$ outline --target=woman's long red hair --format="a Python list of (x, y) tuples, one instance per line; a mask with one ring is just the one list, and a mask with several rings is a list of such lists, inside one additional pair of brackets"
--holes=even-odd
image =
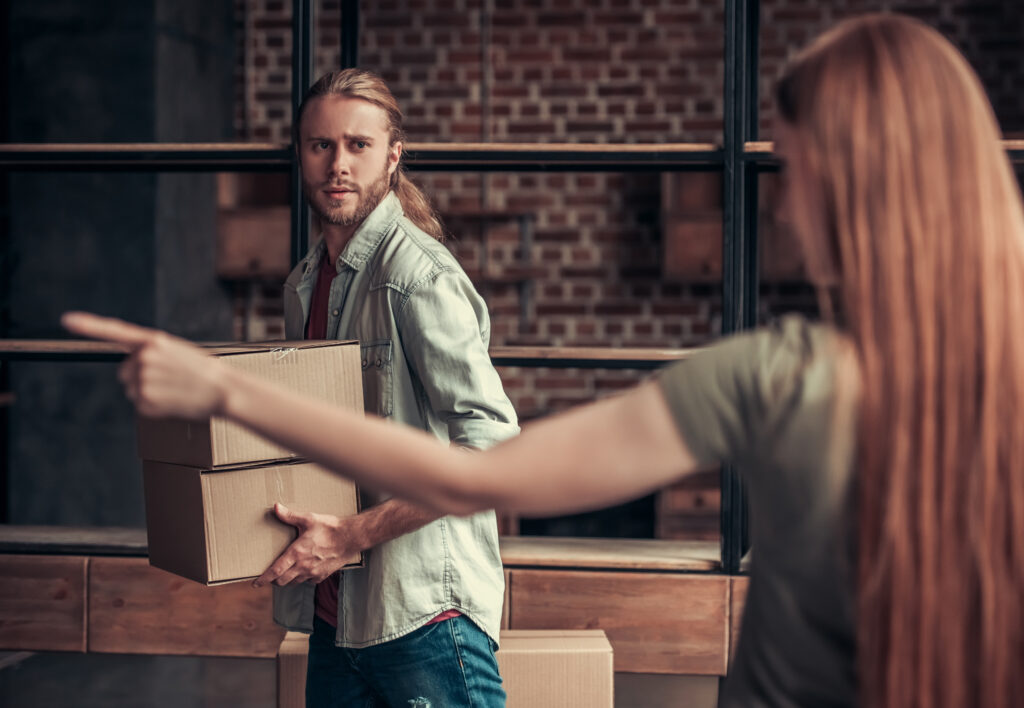
[(779, 84), (779, 109), (801, 163), (789, 188), (800, 191), (805, 223), (823, 227), (802, 237), (811, 264), (829, 269), (835, 276), (843, 321), (855, 350), (860, 406), (856, 468), (857, 623), (861, 705), (875, 707), (1005, 708), (1024, 701), (1024, 433), (1020, 414), (1024, 405), (1024, 222), (1020, 193), (983, 88), (963, 57), (935, 31), (908, 17), (872, 15), (845, 22), (821, 38), (795, 60)]

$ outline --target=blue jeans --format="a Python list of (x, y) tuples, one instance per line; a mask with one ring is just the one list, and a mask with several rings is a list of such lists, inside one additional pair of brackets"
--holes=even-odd
[(505, 696), (494, 653), (496, 644), (468, 618), (460, 616), (423, 627), (395, 640), (362, 649), (339, 648), (334, 645), (335, 629), (318, 618), (314, 619), (314, 631), (310, 638), (306, 687), (306, 708), (409, 708), (418, 699), (425, 699), (432, 708), (504, 708)]

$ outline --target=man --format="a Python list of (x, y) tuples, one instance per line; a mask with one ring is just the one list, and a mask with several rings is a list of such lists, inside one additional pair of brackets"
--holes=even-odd
[[(322, 235), (285, 283), (285, 321), (287, 338), (359, 339), (361, 347), (365, 408), (370, 413), (433, 432), (443, 441), (469, 448), (485, 448), (518, 433), (516, 416), (488, 356), (489, 320), (484, 302), (441, 240), (444, 231), (423, 193), (407, 179), (400, 164), (403, 145), (400, 108), (384, 82), (368, 71), (348, 70), (326, 74), (308, 92), (295, 119), (295, 138), (306, 196), (322, 227)], [(362, 513), (346, 518), (296, 512), (278, 505), (278, 517), (298, 528), (300, 536), (254, 584), (275, 583), (275, 620), (291, 629), (311, 631), (306, 706), (405, 706), (419, 698), (434, 706), (503, 706), (505, 697), (495, 659), (504, 586), (493, 511), (466, 518), (442, 517), (402, 501), (371, 499), (364, 492)], [(366, 567), (336, 572), (348, 556), (365, 550)]]

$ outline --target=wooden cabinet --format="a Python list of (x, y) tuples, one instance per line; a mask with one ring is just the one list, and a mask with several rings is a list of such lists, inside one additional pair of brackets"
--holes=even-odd
[(95, 652), (223, 656), (274, 657), (286, 631), (273, 623), (270, 587), (255, 590), (246, 582), (207, 587), (149, 566), (147, 558), (98, 558), (90, 559), (89, 608), (89, 651)]
[[(142, 555), (102, 556), (89, 553), (144, 554), (144, 531), (104, 530), (62, 534), (54, 528), (19, 533), (17, 527), (0, 528), (0, 649), (254, 657), (274, 657), (285, 632), (271, 621), (271, 588), (255, 590), (247, 582), (208, 587), (153, 568)], [(720, 575), (718, 542), (530, 537), (501, 538), (506, 584), (502, 629), (604, 629), (613, 647), (616, 672), (724, 676), (745, 597), (746, 578)], [(82, 555), (32, 555), (33, 540), (36, 554), (59, 548)]]
[(604, 629), (613, 647), (615, 671), (654, 673), (721, 675), (726, 671), (729, 635), (729, 578), (725, 576), (654, 573), (535, 570), (513, 570), (510, 575), (510, 629)]
[(64, 556), (0, 555), (0, 649), (25, 650), (86, 651), (86, 599), (87, 559), (82, 557)]
[[(722, 174), (714, 172), (671, 172), (662, 174), (661, 213), (663, 233), (663, 276), (666, 280), (693, 283), (718, 283), (722, 282), (723, 225)], [(770, 283), (806, 281), (806, 275), (798, 244), (790, 231), (776, 224), (772, 214), (777, 206), (778, 175), (763, 172), (759, 177), (758, 237), (761, 281)]]

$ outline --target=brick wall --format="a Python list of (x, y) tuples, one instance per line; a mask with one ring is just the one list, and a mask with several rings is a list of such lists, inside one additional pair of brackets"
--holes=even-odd
[[(610, 142), (719, 142), (722, 128), (723, 1), (694, 0), (377, 0), (361, 4), (360, 65), (384, 76), (406, 112), (409, 141)], [(483, 208), (533, 214), (534, 241), (529, 260), (540, 272), (533, 285), (530, 317), (520, 320), (520, 293), (516, 285), (480, 285), (487, 295), (493, 318), (493, 344), (636, 346), (690, 346), (719, 332), (721, 309), (718, 282), (677, 282), (662, 275), (662, 193), (659, 173), (537, 173), (415, 173), (415, 177), (446, 216)], [(774, 110), (771, 87), (786, 59), (823, 29), (844, 17), (876, 10), (906, 11), (937, 27), (962, 48), (980, 72), (1006, 131), (1024, 131), (1024, 50), (1024, 22), (1018, 0), (936, 0), (931, 2), (875, 0), (764, 0), (761, 18), (761, 132), (769, 138)], [(287, 141), (290, 127), (290, 3), (280, 0), (239, 0), (239, 26), (245, 29), (243, 107), (239, 110), (238, 135), (245, 139)], [(528, 418), (623, 388), (641, 377), (635, 372), (507, 369), (500, 372), (521, 416)], [(486, 260), (495, 273), (521, 265), (516, 222), (490, 225), (449, 217), (453, 249), (469, 269), (481, 262), (482, 243), (487, 242)], [(340, 12), (338, 0), (319, 0), (317, 73), (338, 65)], [(248, 334), (274, 336), (280, 331), (280, 306), (273, 288), (253, 288)], [(815, 308), (807, 286), (791, 282), (764, 285), (762, 314)], [(721, 209), (711, 202), (701, 209)]]

